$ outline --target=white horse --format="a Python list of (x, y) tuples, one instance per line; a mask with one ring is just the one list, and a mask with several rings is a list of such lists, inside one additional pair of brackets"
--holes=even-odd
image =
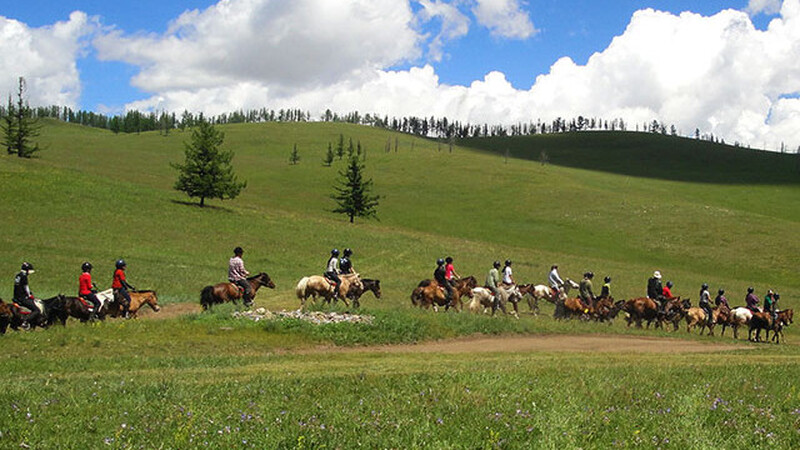
[(472, 299), (468, 307), (472, 313), (479, 313), (482, 306), (484, 314), (487, 314), (490, 307), (493, 316), (498, 308), (502, 310), (505, 314), (509, 314), (505, 306), (507, 302), (511, 302), (514, 306), (514, 310), (511, 314), (519, 319), (517, 303), (522, 299), (523, 295), (516, 285), (508, 289), (501, 286), (498, 287), (498, 298), (496, 298), (488, 288), (478, 287), (472, 289)]
[(738, 328), (741, 326), (748, 326), (752, 317), (752, 311), (745, 307), (738, 307), (733, 309), (731, 313), (731, 317), (732, 317), (730, 325), (732, 329), (733, 327), (734, 339), (738, 339)]
[(557, 300), (564, 301), (568, 296), (570, 289), (578, 289), (579, 285), (571, 279), (567, 278), (564, 281), (562, 288), (557, 291), (546, 285), (536, 285), (530, 288), (528, 292), (531, 296), (528, 299), (529, 308), (534, 314), (538, 314), (539, 308), (538, 304), (540, 299), (544, 299), (551, 303), (555, 304)]

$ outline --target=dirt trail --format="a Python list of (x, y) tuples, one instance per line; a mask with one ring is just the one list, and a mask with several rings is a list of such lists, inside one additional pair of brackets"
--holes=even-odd
[[(606, 334), (586, 334), (582, 335), (511, 335), (491, 337), (483, 336), (473, 336), (441, 341), (425, 342), (417, 344), (371, 346), (359, 347), (341, 347), (323, 346), (299, 351), (299, 353), (339, 352), (344, 353), (440, 353), (447, 354), (501, 352), (544, 352), (670, 354), (716, 352), (749, 349), (750, 347), (735, 343), (707, 342), (655, 337)], [(200, 304), (184, 303), (165, 305), (159, 313), (155, 313), (148, 308), (140, 311), (140, 319), (171, 319), (185, 314), (201, 312)]]

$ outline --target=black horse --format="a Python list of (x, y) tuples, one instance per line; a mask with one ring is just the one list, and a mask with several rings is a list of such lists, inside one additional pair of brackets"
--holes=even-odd
[(4, 303), (0, 298), (0, 334), (4, 334), (8, 326), (15, 330), (27, 326), (31, 329), (36, 327), (45, 328), (59, 321), (64, 326), (67, 318), (67, 313), (65, 307), (66, 297), (61, 294), (58, 295), (47, 299), (41, 299), (44, 311), (44, 315), (39, 315), (38, 319), (33, 322), (28, 321), (29, 310), (14, 303)]
[(361, 279), (362, 288), (356, 285), (352, 285), (347, 293), (347, 297), (353, 301), (353, 306), (357, 308), (360, 306), (359, 299), (366, 291), (371, 291), (377, 299), (381, 298), (380, 280), (376, 279)]

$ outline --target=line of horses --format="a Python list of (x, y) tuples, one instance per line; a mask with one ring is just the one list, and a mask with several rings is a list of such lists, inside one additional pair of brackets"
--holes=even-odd
[[(93, 305), (82, 298), (60, 294), (53, 297), (36, 301), (41, 307), (42, 313), (34, 320), (27, 319), (31, 314), (30, 310), (14, 302), (7, 303), (0, 299), (0, 334), (4, 334), (9, 327), (14, 330), (25, 329), (46, 328), (58, 323), (65, 327), (68, 318), (72, 317), (84, 323), (91, 319)], [(156, 291), (150, 290), (130, 291), (131, 303), (129, 307), (129, 317), (136, 317), (139, 310), (146, 305), (156, 312), (160, 311)], [(110, 289), (97, 294), (101, 305), (96, 315), (99, 320), (103, 320), (107, 317), (123, 317), (123, 306), (114, 299)]]
[[(715, 325), (722, 326), (721, 336), (729, 326), (733, 330), (734, 339), (738, 339), (738, 328), (749, 327), (748, 339), (757, 342), (761, 342), (761, 330), (766, 332), (765, 340), (769, 342), (772, 331), (772, 341), (778, 343), (784, 337), (783, 328), (793, 323), (793, 309), (778, 311), (774, 320), (770, 313), (752, 311), (745, 307), (732, 308), (720, 307), (713, 308), (710, 321), (704, 309), (692, 306), (690, 299), (668, 298), (662, 308), (651, 298), (638, 298), (626, 300), (615, 300), (611, 297), (597, 299), (590, 305), (584, 304), (579, 298), (569, 297), (570, 290), (580, 287), (574, 280), (566, 279), (563, 288), (558, 290), (547, 286), (530, 284), (507, 286), (498, 286), (496, 296), (487, 287), (478, 287), (474, 276), (469, 276), (455, 281), (451, 298), (447, 299), (444, 289), (435, 280), (425, 279), (411, 293), (411, 304), (417, 307), (461, 311), (464, 306), (463, 298), (469, 297), (468, 310), (473, 313), (495, 314), (498, 309), (519, 319), (519, 303), (526, 297), (531, 314), (538, 315), (540, 299), (555, 305), (554, 318), (559, 319), (578, 319), (612, 323), (620, 312), (625, 313), (628, 328), (633, 324), (640, 329), (645, 321), (648, 329), (653, 322), (656, 328), (663, 328), (670, 323), (677, 332), (681, 321), (686, 321), (687, 333), (698, 327), (701, 336), (705, 330), (713, 337)], [(514, 308), (510, 313), (506, 306), (509, 302)]]
[[(353, 307), (360, 308), (360, 297), (368, 291), (372, 292), (377, 299), (381, 299), (380, 279), (361, 279), (358, 273), (340, 275), (341, 283), (337, 286), (326, 277), (315, 275), (301, 278), (295, 288), (295, 293), (303, 309), (309, 297), (314, 303), (318, 297), (329, 303), (340, 299), (349, 307), (352, 300)], [(246, 279), (250, 286), (251, 295), (245, 295), (244, 291), (234, 283), (226, 282), (204, 287), (201, 291), (200, 302), (204, 310), (210, 309), (213, 305), (228, 302), (236, 304), (241, 299), (245, 306), (251, 306), (260, 287), (275, 288), (275, 284), (266, 272), (262, 272)]]

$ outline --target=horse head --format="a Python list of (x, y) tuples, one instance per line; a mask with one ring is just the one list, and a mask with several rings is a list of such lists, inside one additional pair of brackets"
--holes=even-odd
[(380, 280), (376, 279), (374, 280), (370, 280), (372, 281), (368, 287), (365, 279), (364, 281), (365, 287), (369, 288), (374, 294), (377, 299), (380, 299), (382, 294), (381, 295)]
[(267, 273), (262, 272), (251, 279), (257, 281), (258, 285), (267, 287), (273, 289), (275, 288), (275, 285)]

